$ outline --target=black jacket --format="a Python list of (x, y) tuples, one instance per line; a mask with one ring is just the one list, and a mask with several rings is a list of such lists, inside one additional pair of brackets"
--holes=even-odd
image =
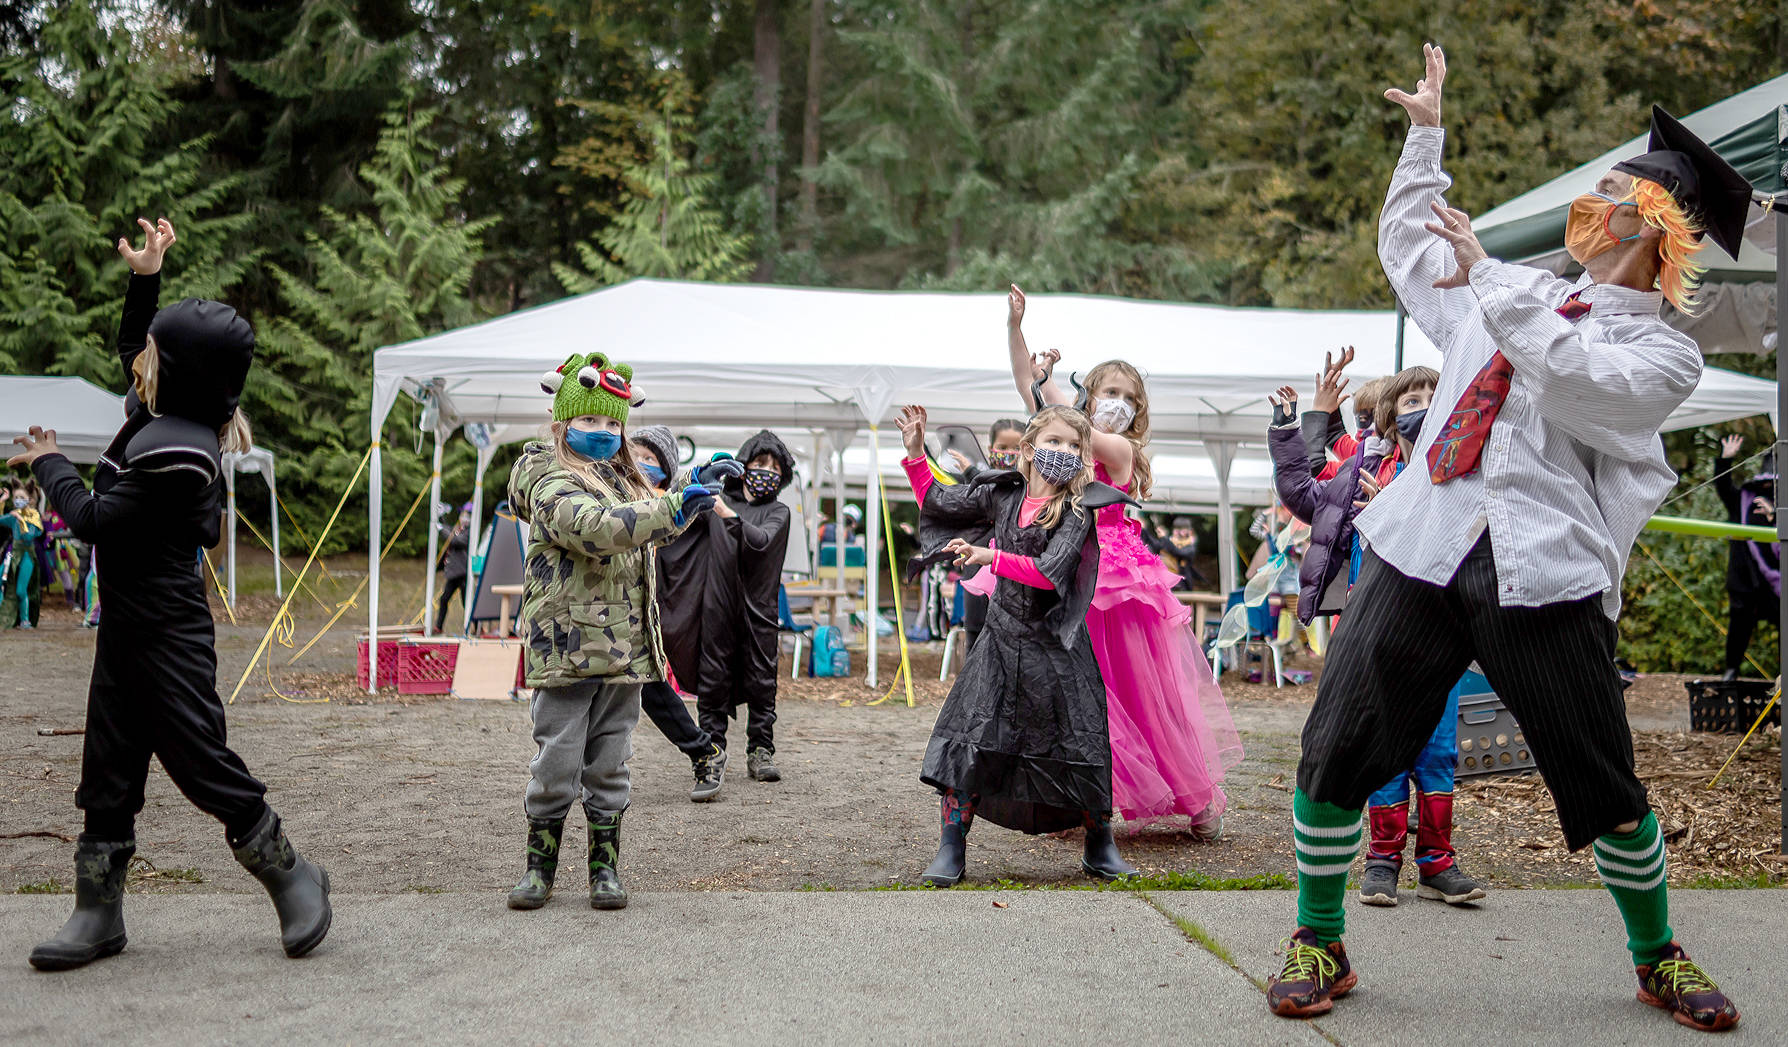
[[(1753, 553), (1753, 546), (1770, 567), (1780, 570), (1778, 546), (1773, 543), (1756, 543), (1735, 540), (1729, 542), (1728, 573), (1727, 586), (1730, 593), (1745, 597), (1775, 597), (1775, 591), (1763, 574)], [(1754, 502), (1748, 515), (1743, 513), (1742, 488), (1734, 482), (1730, 459), (1721, 459), (1714, 481), (1716, 489), (1727, 510), (1728, 522), (1757, 526), (1774, 527), (1775, 521), (1763, 515)], [(1767, 481), (1767, 494), (1773, 498), (1775, 484)]]

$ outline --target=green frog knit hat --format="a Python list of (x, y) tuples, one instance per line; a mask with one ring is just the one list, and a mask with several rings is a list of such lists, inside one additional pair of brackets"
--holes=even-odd
[(625, 425), (631, 408), (645, 403), (643, 397), (636, 396), (631, 385), (633, 370), (628, 364), (613, 362), (600, 351), (588, 354), (573, 354), (558, 368), (542, 376), (541, 389), (553, 396), (552, 418), (556, 421), (567, 421), (587, 415), (611, 416)]

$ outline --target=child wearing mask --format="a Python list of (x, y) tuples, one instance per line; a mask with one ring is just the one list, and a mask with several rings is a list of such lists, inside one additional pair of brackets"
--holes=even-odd
[(463, 606), (466, 601), (466, 592), (469, 570), (469, 548), (472, 502), (463, 504), (454, 526), (450, 529), (442, 527), (447, 533), (442, 563), (444, 586), (437, 603), (434, 631), (437, 635), (443, 632), (448, 612), (448, 603), (457, 592)]
[(526, 645), (526, 684), (535, 689), (531, 713), (536, 751), (525, 796), (527, 822), (526, 871), (507, 899), (510, 909), (538, 910), (552, 894), (564, 822), (573, 804), (581, 802), (587, 821), (591, 908), (624, 909), (629, 899), (618, 874), (620, 822), (629, 804), (631, 735), (639, 717), (642, 685), (664, 679), (666, 661), (661, 644), (656, 596), (657, 578), (652, 547), (674, 537), (714, 504), (716, 494), (697, 484), (661, 496), (648, 487), (625, 437), (625, 423), (633, 403), (632, 368), (598, 353), (575, 354), (541, 381), (553, 399), (548, 439), (528, 444), (512, 470), (508, 494), (517, 517), (529, 524), (520, 622)]
[[(1105, 707), (1106, 693), (1085, 621), (1101, 558), (1092, 515), (1100, 506), (1125, 502), (1123, 494), (1090, 478), (1090, 426), (1080, 411), (1048, 405), (1034, 416), (1025, 433), (1018, 470), (989, 470), (968, 484), (936, 484), (925, 456), (925, 410), (908, 405), (898, 418), (907, 456), (902, 462), (921, 507), (921, 566), (946, 559), (986, 567), (997, 580), (986, 628), (946, 699), (926, 751), (920, 780), (942, 793), (940, 848), (921, 879), (927, 886), (948, 887), (960, 882), (966, 866), (966, 837), (975, 816), (1031, 834), (1085, 827), (1084, 871), (1097, 878), (1114, 879), (1136, 873), (1119, 855), (1111, 829), (1112, 753)], [(993, 546), (973, 545), (960, 534), (991, 529)]]
[[(646, 684), (642, 692), (642, 710), (666, 738), (690, 759), (695, 782), (690, 794), (691, 802), (713, 802), (722, 790), (727, 753), (690, 715), (681, 697), (668, 681), (654, 681)], [(656, 494), (664, 494), (674, 484), (678, 459), (676, 439), (670, 429), (660, 424), (636, 429), (631, 436), (635, 460), (647, 484)], [(661, 552), (657, 558), (659, 614), (668, 638), (674, 613), (679, 606), (699, 607), (703, 595), (700, 590), (680, 591), (667, 568), (668, 558)], [(729, 456), (719, 456), (691, 472), (690, 482), (719, 487), (728, 479), (743, 474), (744, 466)], [(675, 645), (667, 638), (667, 650)]]
[(0, 622), (9, 628), (30, 629), (35, 627), (32, 615), (35, 596), (41, 591), (42, 583), (37, 552), (40, 538), (45, 534), (42, 517), (34, 505), (30, 490), (24, 484), (11, 488), (8, 508), (0, 518), (0, 524), (10, 533), (10, 548), (5, 570), (4, 585), (4, 598), (0, 600)]

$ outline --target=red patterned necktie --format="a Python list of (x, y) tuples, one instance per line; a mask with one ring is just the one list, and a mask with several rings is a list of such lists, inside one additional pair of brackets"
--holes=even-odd
[[(1501, 351), (1497, 351), (1475, 377), (1460, 399), (1427, 453), (1431, 481), (1436, 484), (1474, 472), (1479, 468), (1482, 450), (1496, 416), (1507, 396), (1514, 368)], [(1566, 319), (1574, 322), (1590, 312), (1592, 306), (1573, 294), (1557, 312)]]

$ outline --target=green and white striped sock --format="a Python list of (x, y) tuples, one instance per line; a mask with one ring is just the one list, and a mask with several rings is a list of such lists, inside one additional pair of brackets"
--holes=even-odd
[(1298, 789), (1293, 799), (1294, 835), (1298, 874), (1298, 923), (1316, 933), (1319, 944), (1325, 945), (1341, 939), (1344, 928), (1343, 900), (1346, 890), (1346, 878), (1361, 844), (1363, 824), (1361, 809), (1347, 810), (1332, 804), (1314, 801)]
[(1629, 936), (1628, 947), (1636, 966), (1655, 963), (1664, 947), (1674, 939), (1673, 931), (1669, 924), (1665, 849), (1655, 814), (1649, 812), (1631, 833), (1609, 833), (1594, 841), (1593, 850), (1598, 874), (1620, 909)]

